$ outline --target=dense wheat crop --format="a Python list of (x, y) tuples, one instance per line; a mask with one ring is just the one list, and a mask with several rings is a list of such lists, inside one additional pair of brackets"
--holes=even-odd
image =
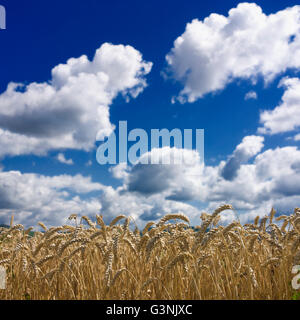
[(292, 215), (276, 218), (274, 209), (266, 218), (256, 218), (253, 224), (242, 225), (237, 221), (225, 227), (218, 224), (220, 213), (233, 207), (226, 205), (219, 208), (211, 215), (204, 213), (201, 217), (202, 223), (195, 229), (189, 228), (189, 220), (184, 214), (166, 215), (157, 223), (148, 223), (144, 229), (131, 231), (131, 222), (128, 217), (120, 216), (114, 219), (109, 225), (105, 225), (101, 216), (97, 216), (96, 224), (83, 216), (79, 222), (76, 215), (69, 216), (74, 222), (74, 226), (66, 225), (49, 229), (40, 223), (45, 232), (35, 232), (33, 236), (29, 236), (30, 229), (26, 230), (20, 224), (0, 231), (0, 264), (7, 269), (7, 290), (0, 290), (0, 299), (290, 299), (295, 292), (291, 285), (293, 265), (300, 264), (300, 209), (296, 209)]

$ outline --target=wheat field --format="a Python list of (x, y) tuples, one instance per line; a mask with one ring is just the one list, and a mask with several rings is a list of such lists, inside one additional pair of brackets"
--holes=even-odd
[(293, 266), (300, 264), (300, 208), (295, 209), (292, 215), (275, 218), (275, 210), (263, 218), (257, 217), (253, 224), (242, 225), (237, 220), (227, 226), (219, 226), (220, 212), (233, 208), (229, 205), (223, 205), (211, 214), (203, 213), (196, 228), (190, 228), (188, 217), (183, 214), (170, 214), (163, 217), (158, 223), (150, 222), (141, 230), (130, 228), (131, 219), (123, 215), (116, 217), (109, 225), (105, 224), (101, 216), (97, 215), (95, 223), (85, 216), (78, 218), (76, 214), (70, 216), (70, 224), (48, 229), (43, 223), (38, 223), (45, 231), (30, 233), (32, 229), (24, 230), (23, 225), (11, 225), (9, 229), (0, 229), (0, 265), (6, 268), (7, 275), (7, 288), (0, 291), (0, 299), (40, 299), (68, 300), (91, 299), (136, 300), (140, 299), (173, 300), (252, 299), (256, 300), (267, 299), (291, 299), (297, 292), (292, 288), (291, 281), (293, 276), (291, 272)]

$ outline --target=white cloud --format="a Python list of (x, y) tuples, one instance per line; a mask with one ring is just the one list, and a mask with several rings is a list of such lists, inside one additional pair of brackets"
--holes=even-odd
[[(296, 147), (288, 147), (272, 149), (261, 152), (263, 141), (261, 137), (250, 136), (245, 138), (235, 149), (232, 156), (241, 151), (248, 163), (240, 163), (234, 179), (226, 180), (222, 175), (226, 162), (222, 161), (216, 166), (203, 166), (199, 161), (189, 165), (145, 165), (137, 164), (131, 167), (121, 166), (116, 167), (110, 171), (123, 183), (120, 187), (115, 188), (92, 182), (90, 178), (79, 175), (75, 176), (64, 175), (51, 177), (34, 174), (23, 174), (14, 171), (6, 172), (0, 172), (0, 222), (6, 222), (11, 214), (15, 214), (16, 221), (31, 226), (42, 220), (49, 225), (58, 225), (66, 222), (67, 217), (71, 214), (88, 215), (93, 218), (99, 212), (103, 215), (106, 222), (110, 222), (116, 215), (123, 214), (132, 216), (139, 227), (143, 226), (147, 220), (156, 220), (167, 213), (175, 213), (182, 212), (188, 215), (193, 226), (200, 224), (200, 215), (201, 211), (211, 212), (220, 205), (225, 203), (232, 204), (237, 211), (222, 213), (222, 222), (227, 223), (238, 216), (242, 223), (252, 220), (258, 215), (263, 216), (269, 213), (272, 207), (288, 214), (300, 203), (300, 150)], [(186, 153), (186, 157), (197, 158), (197, 151), (185, 150), (177, 150), (177, 152)], [(166, 149), (164, 153), (172, 152)]]
[(244, 137), (242, 141), (236, 148), (234, 152), (234, 154), (238, 153), (242, 153), (243, 155), (243, 160), (245, 161), (259, 153), (262, 149), (264, 145), (263, 143), (264, 141), (264, 137), (252, 135), (253, 136), (248, 136)]
[(126, 179), (128, 176), (128, 171), (127, 173), (128, 167), (127, 163), (121, 163), (115, 166), (110, 168), (109, 170), (112, 174), (114, 178), (119, 179)]
[(182, 82), (184, 86), (178, 97), (179, 102), (193, 102), (208, 93), (224, 89), (226, 85), (236, 79), (248, 79), (255, 82), (258, 76), (262, 76), (268, 82), (278, 75), (290, 68), (300, 68), (300, 6), (296, 6), (268, 15), (264, 14), (261, 8), (254, 3), (242, 3), (230, 10), (228, 17), (213, 13), (202, 21), (196, 19), (187, 24), (185, 32), (177, 38), (171, 51), (166, 57), (171, 73), (175, 79)]
[(102, 205), (101, 212), (106, 222), (110, 222), (112, 218), (120, 214), (131, 216), (139, 227), (144, 227), (145, 223), (150, 220), (156, 220), (169, 213), (174, 213), (183, 212), (188, 215), (193, 224), (199, 224), (199, 219), (200, 211), (192, 205), (186, 203), (168, 200), (161, 194), (155, 194), (147, 197), (141, 194), (130, 192), (124, 192), (123, 186), (116, 189), (109, 187), (104, 190), (104, 191), (100, 198), (101, 204)]
[(206, 168), (205, 174), (209, 183), (204, 184), (208, 194), (205, 199), (209, 204), (209, 208), (213, 208), (219, 204), (224, 202), (232, 204), (236, 209), (242, 222), (245, 223), (252, 219), (258, 215), (262, 216), (268, 214), (273, 206), (278, 210), (283, 210), (287, 215), (296, 207), (300, 200), (299, 188), (300, 170), (300, 151), (295, 147), (288, 147), (274, 149), (270, 149), (257, 155), (251, 164), (241, 164), (236, 176), (234, 180), (226, 180), (220, 177), (220, 172), (221, 174), (226, 163), (222, 162), (216, 167)]
[(0, 156), (10, 155), (31, 154), (44, 155), (51, 149), (67, 148), (89, 150), (94, 146), (96, 135), (100, 138), (111, 133), (114, 128), (109, 119), (109, 107), (113, 100), (118, 94), (122, 94), (127, 100), (131, 97), (136, 97), (146, 86), (145, 75), (149, 74), (153, 63), (144, 61), (140, 52), (129, 46), (104, 43), (96, 52), (91, 62), (86, 55), (69, 59), (66, 64), (60, 64), (52, 69), (52, 78), (49, 82), (39, 83), (32, 83), (25, 85), (14, 83), (9, 83), (6, 91), (0, 95)]
[[(234, 172), (234, 179), (224, 179), (224, 169), (229, 163), (222, 160), (217, 166), (203, 166), (195, 161), (192, 165), (142, 165), (138, 163), (131, 167), (120, 167), (115, 171), (127, 174), (118, 174), (119, 178), (123, 180), (123, 186), (116, 189), (105, 190), (101, 199), (101, 204), (105, 199), (105, 205), (103, 205), (102, 212), (109, 212), (108, 216), (119, 210), (123, 212), (133, 213), (138, 221), (158, 219), (164, 213), (179, 210), (187, 214), (191, 214), (191, 218), (194, 224), (199, 224), (199, 215), (201, 211), (211, 212), (220, 205), (226, 203), (232, 204), (235, 208), (235, 212), (223, 212), (222, 221), (227, 223), (238, 216), (244, 224), (258, 215), (263, 216), (269, 213), (273, 205), (276, 209), (290, 213), (300, 200), (299, 186), (300, 180), (300, 151), (295, 147), (289, 147), (270, 149), (262, 152), (264, 138), (259, 136), (246, 136), (228, 159), (235, 158), (239, 160)], [(177, 150), (177, 152), (187, 153), (191, 156), (197, 151), (183, 150)], [(153, 149), (147, 156), (158, 151)], [(200, 208), (193, 206), (197, 201)], [(163, 153), (172, 152), (166, 149)]]
[[(202, 175), (204, 165), (200, 161), (200, 157), (197, 151), (185, 149), (179, 149), (167, 147), (159, 149), (154, 148), (149, 152), (142, 155), (141, 160), (131, 168), (127, 168), (127, 175), (125, 176), (126, 188), (129, 192), (137, 192), (146, 196), (165, 192), (166, 191), (170, 194), (166, 194), (173, 199), (184, 199), (184, 200), (193, 198), (193, 192), (192, 187), (198, 187), (195, 183), (195, 178)], [(162, 160), (162, 163), (168, 163), (166, 159), (182, 159), (186, 161), (181, 164), (142, 164), (145, 158), (148, 159), (148, 163), (151, 163), (150, 159), (158, 158)]]
[(269, 134), (271, 135), (285, 132), (292, 131), (300, 127), (300, 78), (291, 78), (285, 77), (280, 82), (279, 87), (284, 87), (285, 91), (283, 95), (281, 103), (274, 110), (268, 111), (270, 110), (263, 111), (260, 115), (260, 122), (263, 126), (258, 129), (258, 132), (264, 134)]
[(257, 213), (266, 214), (273, 206), (278, 209), (285, 210), (287, 214), (292, 210), (297, 198), (300, 202), (299, 188), (296, 183), (300, 178), (300, 151), (295, 147), (287, 147), (279, 148), (271, 149), (257, 155), (252, 163), (241, 165), (236, 178), (232, 181), (226, 181), (222, 180), (217, 184), (215, 183), (210, 191), (210, 195), (217, 196), (219, 200), (227, 201), (240, 209), (244, 210), (242, 217), (244, 221), (251, 218)]
[(294, 140), (296, 141), (300, 141), (300, 134), (296, 134), (298, 135), (295, 135)]
[(237, 146), (232, 156), (231, 156), (222, 170), (222, 175), (224, 179), (229, 180), (233, 180), (236, 176), (240, 167), (243, 162), (247, 162), (250, 158), (254, 156), (260, 152), (264, 146), (263, 141), (264, 143), (264, 138), (259, 136), (248, 136), (243, 139), (242, 143)]
[(62, 163), (69, 165), (73, 165), (74, 163), (72, 159), (66, 159), (64, 154), (63, 153), (59, 153), (57, 156), (57, 160)]
[(85, 198), (81, 196), (86, 196), (91, 192), (98, 191), (99, 193), (106, 188), (101, 184), (92, 182), (90, 178), (79, 175), (74, 176), (64, 175), (51, 177), (35, 174), (23, 174), (18, 171), (11, 171), (9, 172), (0, 172), (0, 219), (1, 223), (7, 223), (11, 214), (15, 214), (15, 223), (21, 223), (27, 226), (36, 226), (38, 221), (43, 221), (49, 226), (54, 225), (65, 224), (67, 219), (70, 214), (76, 213), (80, 215), (86, 215), (95, 216), (101, 208), (101, 204), (99, 200), (94, 197)]
[(255, 100), (259, 97), (257, 97), (257, 93), (254, 91), (249, 91), (245, 96), (245, 100), (249, 100), (251, 99)]

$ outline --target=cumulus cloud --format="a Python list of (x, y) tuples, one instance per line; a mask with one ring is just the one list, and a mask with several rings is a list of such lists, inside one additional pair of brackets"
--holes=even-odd
[(14, 214), (16, 223), (21, 223), (27, 226), (35, 226), (39, 220), (49, 225), (54, 225), (65, 224), (67, 219), (70, 214), (76, 213), (80, 215), (86, 215), (95, 216), (101, 208), (101, 204), (99, 198), (91, 197), (86, 198), (90, 192), (102, 192), (105, 188), (102, 184), (98, 183), (92, 182), (90, 178), (79, 175), (74, 176), (64, 175), (51, 177), (35, 174), (23, 174), (18, 171), (11, 171), (7, 172), (0, 172), (0, 223), (7, 223), (11, 214)]
[(251, 99), (256, 100), (257, 98), (257, 93), (254, 91), (249, 91), (245, 96), (245, 100), (249, 100)]
[[(146, 195), (151, 195), (172, 190), (172, 198), (180, 197), (181, 198), (192, 198), (191, 191), (191, 186), (193, 185), (194, 177), (201, 175), (203, 168), (203, 163), (200, 162), (200, 157), (197, 151), (191, 150), (166, 147), (160, 149), (154, 148), (149, 152), (142, 155), (140, 159), (130, 170), (126, 177), (127, 190), (131, 192), (137, 192)], [(169, 164), (141, 164), (144, 163), (144, 158), (151, 159), (160, 158), (163, 163), (168, 163), (166, 159), (174, 159), (174, 161)], [(182, 164), (176, 164), (175, 158), (182, 161)], [(188, 184), (190, 187), (186, 188)], [(150, 160), (147, 161), (151, 163)]]
[[(72, 176), (66, 175), (52, 176), (52, 177), (36, 174), (22, 173), (18, 171), (9, 171), (7, 172), (0, 172), (0, 223), (8, 223), (11, 215), (14, 214), (16, 223), (21, 223), (28, 227), (31, 226), (36, 226), (38, 221), (42, 221), (48, 226), (52, 226), (65, 224), (69, 215), (75, 213), (80, 216), (87, 215), (94, 220), (96, 214), (102, 214), (106, 223), (109, 223), (115, 217), (120, 214), (124, 214), (133, 218), (136, 224), (140, 227), (144, 226), (145, 221), (158, 219), (164, 215), (171, 212), (183, 212), (189, 215), (190, 219), (198, 223), (200, 211), (190, 204), (165, 199), (165, 194), (169, 194), (167, 189), (165, 193), (144, 194), (141, 192), (132, 192), (127, 190), (126, 185), (116, 188), (109, 186), (105, 186), (99, 183), (93, 182), (90, 177), (85, 177), (81, 175)], [(120, 165), (119, 168), (113, 171), (116, 177), (127, 180), (130, 169)]]
[(146, 86), (145, 75), (149, 74), (153, 63), (144, 61), (140, 52), (130, 46), (115, 45), (104, 43), (96, 52), (91, 62), (86, 55), (69, 59), (66, 64), (60, 64), (51, 70), (52, 77), (49, 82), (27, 84), (9, 83), (5, 92), (0, 95), (0, 156), (11, 155), (30, 154), (45, 155), (49, 149), (67, 148), (89, 150), (94, 146), (96, 136), (100, 139), (111, 133), (114, 128), (109, 119), (109, 107), (116, 96), (121, 93), (126, 99), (137, 97)]
[[(220, 205), (226, 203), (232, 204), (236, 211), (222, 213), (222, 224), (238, 218), (244, 223), (254, 219), (257, 215), (262, 216), (268, 214), (272, 207), (280, 211), (291, 212), (293, 206), (299, 206), (300, 200), (299, 184), (300, 180), (300, 152), (297, 147), (286, 147), (266, 150), (262, 152), (264, 145), (264, 138), (259, 136), (246, 136), (235, 149), (227, 162), (221, 161), (217, 166), (202, 166), (200, 162), (195, 162), (191, 165), (143, 165), (138, 163), (130, 167), (124, 166), (116, 168), (117, 175), (123, 182), (122, 186), (116, 189), (105, 190), (101, 199), (101, 203), (106, 200), (101, 212), (107, 212), (109, 217), (114, 212), (134, 212), (135, 219), (141, 223), (145, 220), (156, 220), (166, 213), (180, 211), (191, 215), (193, 224), (199, 224), (199, 216), (202, 211), (211, 212)], [(187, 153), (187, 156), (195, 157), (196, 151), (179, 149), (175, 152)], [(158, 151), (154, 149), (144, 156), (148, 156)], [(173, 150), (167, 148), (163, 153), (169, 153)], [(234, 166), (229, 159), (237, 159)]]
[(254, 82), (260, 75), (268, 82), (278, 75), (290, 68), (300, 68), (299, 56), (300, 52), (300, 6), (296, 6), (268, 15), (264, 14), (261, 8), (254, 3), (242, 3), (230, 10), (227, 17), (213, 13), (202, 21), (195, 19), (187, 25), (184, 33), (175, 40), (173, 48), (166, 57), (167, 62), (172, 75), (175, 79), (183, 83), (184, 87), (177, 98), (181, 102), (193, 102), (208, 93), (224, 89), (227, 84), (237, 79), (248, 79)]
[[(237, 208), (243, 222), (252, 218), (255, 214), (260, 215), (267, 214), (272, 207), (276, 208), (279, 203), (282, 210), (284, 203), (287, 214), (298, 198), (298, 204), (300, 200), (299, 188), (297, 184), (299, 182), (300, 174), (298, 167), (300, 160), (300, 151), (295, 147), (279, 147), (275, 149), (270, 149), (258, 154), (254, 159), (252, 163), (241, 165), (236, 177), (233, 181), (222, 179), (216, 183), (216, 180), (212, 183), (206, 200), (213, 204), (216, 200), (230, 203)], [(224, 164), (220, 163), (219, 168), (221, 171)]]
[(160, 194), (154, 194), (148, 197), (134, 192), (124, 192), (124, 187), (120, 187), (116, 189), (109, 187), (105, 189), (100, 198), (101, 204), (102, 205), (101, 212), (106, 223), (110, 222), (112, 218), (120, 214), (131, 216), (139, 227), (144, 227), (146, 221), (150, 220), (154, 221), (169, 213), (176, 213), (183, 212), (188, 215), (192, 223), (192, 224), (199, 223), (199, 218), (200, 210), (190, 204), (174, 201), (170, 201), (165, 199), (164, 195)]
[(74, 163), (72, 159), (66, 159), (64, 154), (63, 153), (59, 153), (57, 156), (57, 160), (62, 163), (69, 165), (73, 165)]
[(295, 135), (294, 140), (296, 141), (300, 141), (300, 134), (296, 134), (298, 135)]
[(242, 163), (247, 161), (254, 156), (260, 152), (264, 146), (263, 141), (264, 143), (264, 138), (259, 136), (248, 136), (243, 139), (242, 143), (237, 146), (233, 154), (229, 159), (224, 167), (222, 171), (222, 175), (224, 179), (229, 180), (233, 180), (236, 176), (239, 169)]
[(284, 210), (286, 214), (292, 213), (292, 207), (298, 207), (300, 202), (300, 197), (298, 184), (300, 176), (300, 172), (298, 168), (300, 161), (300, 151), (295, 147), (289, 147), (279, 148), (274, 149), (270, 149), (256, 155), (251, 163), (241, 164), (234, 180), (227, 180), (222, 177), (223, 168), (227, 164), (222, 162), (216, 167), (207, 168), (204, 174), (208, 177), (205, 183), (206, 195), (205, 200), (209, 205), (209, 210), (217, 206), (222, 203), (229, 203), (233, 205), (242, 223), (245, 223), (254, 219), (256, 215), (263, 216), (268, 214), (272, 207), (278, 210)]
[[(188, 215), (193, 226), (200, 224), (200, 214), (204, 211), (210, 213), (220, 205), (226, 203), (232, 204), (236, 210), (222, 213), (222, 223), (228, 223), (234, 219), (239, 218), (242, 223), (246, 223), (254, 219), (257, 215), (264, 216), (274, 207), (281, 212), (289, 213), (294, 207), (298, 207), (300, 202), (300, 150), (296, 147), (288, 147), (271, 149), (261, 152), (263, 141), (262, 137), (251, 136), (245, 138), (235, 149), (232, 156), (241, 153), (241, 158), (249, 160), (240, 163), (234, 179), (226, 180), (223, 176), (224, 168), (228, 163), (222, 160), (217, 166), (203, 166), (200, 162), (189, 165), (185, 164), (179, 165), (145, 165), (142, 169), (140, 163), (130, 166), (120, 165), (111, 170), (115, 177), (121, 180), (121, 186), (115, 188), (92, 182), (90, 178), (79, 175), (75, 176), (64, 175), (51, 177), (34, 174), (23, 174), (14, 171), (6, 172), (0, 172), (0, 223), (8, 221), (10, 214), (15, 214), (16, 221), (28, 225), (35, 225), (39, 221), (44, 221), (49, 225), (58, 225), (66, 222), (67, 217), (72, 213), (94, 217), (96, 213), (101, 213), (107, 223), (120, 214), (131, 216), (139, 227), (143, 226), (146, 221), (160, 219), (164, 214), (182, 212)], [(185, 153), (192, 158), (197, 158), (197, 151), (177, 149), (177, 152)], [(165, 153), (172, 151), (164, 149)]]
[(119, 179), (126, 179), (128, 176), (128, 171), (127, 173), (128, 167), (127, 163), (121, 163), (115, 166), (110, 168), (109, 170), (112, 174), (114, 178)]
[(262, 134), (270, 134), (270, 135), (292, 131), (300, 127), (300, 78), (291, 78), (285, 77), (280, 82), (279, 87), (284, 87), (285, 91), (282, 97), (282, 102), (273, 110), (266, 110), (260, 113), (260, 122), (263, 126), (258, 129), (258, 132)]

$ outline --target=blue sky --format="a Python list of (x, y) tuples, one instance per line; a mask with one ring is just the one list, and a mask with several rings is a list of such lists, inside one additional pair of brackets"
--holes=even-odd
[[(299, 154), (300, 96), (296, 94), (300, 88), (299, 72), (300, 68), (300, 11), (297, 1), (257, 1), (239, 6), (240, 1), (110, 1), (29, 1), (25, 3), (1, 0), (0, 4), (6, 7), (7, 29), (0, 31), (1, 50), (0, 105), (0, 222), (8, 223), (10, 214), (15, 214), (15, 220), (30, 226), (42, 220), (52, 225), (63, 223), (69, 215), (75, 212), (92, 216), (101, 211), (107, 221), (122, 213), (131, 215), (140, 225), (170, 212), (185, 212), (196, 224), (203, 209), (208, 211), (225, 202), (233, 204), (242, 221), (267, 213), (273, 205), (278, 211), (289, 211), (300, 203), (300, 158)], [(96, 160), (96, 145), (93, 138), (94, 130), (109, 130), (121, 120), (127, 120), (129, 129), (142, 128), (148, 132), (155, 128), (205, 129), (205, 168), (188, 168), (178, 172), (170, 167), (139, 168), (99, 165)], [(86, 54), (86, 60), (93, 61), (97, 49), (102, 63), (88, 65), (82, 61), (66, 75), (64, 67), (57, 67), (55, 75), (51, 74), (51, 69)], [(100, 70), (110, 79), (106, 85), (101, 78), (95, 85), (90, 74), (96, 75)], [(13, 82), (24, 86), (9, 91), (8, 84)], [(99, 104), (100, 121), (94, 123), (93, 118)], [(204, 19), (214, 13), (219, 17), (204, 24)], [(151, 186), (152, 194), (142, 193), (148, 182)], [(44, 88), (28, 90), (35, 83), (43, 84)], [(233, 216), (228, 211), (223, 217), (224, 223)], [(146, 66), (150, 69), (138, 75), (133, 69), (139, 72)], [(79, 69), (88, 76), (80, 80)], [(69, 134), (85, 136), (71, 140)], [(141, 89), (137, 97), (131, 92), (137, 88)], [(118, 68), (129, 67), (124, 69), (118, 80)], [(181, 36), (184, 44), (173, 42)], [(192, 22), (189, 32), (185, 32), (187, 25)], [(123, 95), (130, 97), (127, 103)], [(75, 81), (73, 89), (68, 86)], [(172, 60), (165, 60), (168, 54)]]

